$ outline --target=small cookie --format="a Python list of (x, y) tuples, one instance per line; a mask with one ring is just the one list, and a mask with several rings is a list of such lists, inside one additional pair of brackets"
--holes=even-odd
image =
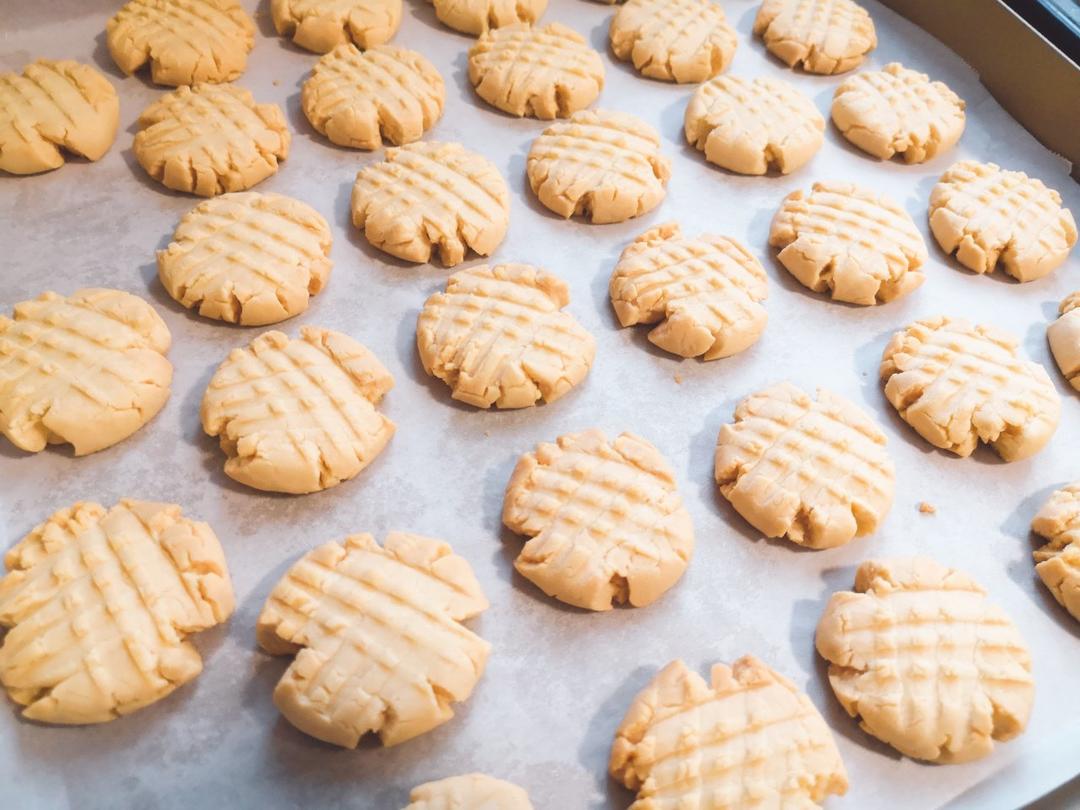
[(575, 31), (557, 22), (535, 29), (527, 24), (516, 24), (491, 30), (480, 36), (469, 52), (468, 76), (478, 95), (489, 104), (512, 115), (549, 119), (568, 116), (589, 106), (599, 95), (604, 85), (604, 68), (600, 55)]
[(1060, 305), (1060, 317), (1047, 328), (1047, 336), (1052, 353), (1061, 372), (1074, 388), (1080, 391), (1080, 291), (1076, 291), (1065, 298)]
[(184, 517), (179, 506), (124, 499), (108, 510), (95, 503), (81, 502), (53, 514), (8, 551), (5, 560), (7, 573), (0, 581), (0, 626), (9, 628), (0, 647), (0, 679), (27, 719), (55, 724), (87, 724), (107, 722), (154, 703), (200, 674), (203, 664), (197, 649), (185, 636), (223, 623), (234, 610), (234, 594), (221, 545), (209, 525)]
[(811, 159), (823, 143), (825, 123), (814, 104), (786, 81), (763, 77), (749, 80), (733, 76), (722, 76), (703, 84), (693, 95), (684, 115), (684, 131), (687, 142), (703, 152), (707, 160), (726, 169), (747, 175), (762, 175), (772, 168), (786, 175), (799, 168)]
[(674, 472), (654, 445), (628, 432), (611, 441), (598, 429), (560, 436), (555, 443), (543, 443), (519, 459), (505, 491), (502, 521), (513, 532), (530, 537), (515, 561), (515, 569), (550, 596), (580, 608), (603, 611), (625, 602), (637, 608), (653, 603), (677, 582), (687, 567), (694, 547), (694, 526), (678, 492)]
[(427, 263), (437, 248), (440, 261), (447, 267), (461, 263), (469, 249), (482, 256), (490, 255), (504, 238), (509, 222), (510, 199), (506, 182), (492, 162), (458, 144), (428, 141), (387, 149), (384, 161), (366, 166), (357, 175), (351, 198), (352, 222), (376, 248), (407, 261)]
[(921, 163), (954, 146), (962, 135), (965, 125), (965, 102), (940, 80), (931, 82), (928, 76), (894, 62), (887, 65), (880, 71), (860, 72), (841, 83), (835, 92), (831, 109), (832, 120), (847, 140), (873, 156), (887, 160), (898, 154), (908, 163)]
[(785, 197), (771, 225), (768, 244), (781, 249), (777, 257), (787, 270), (805, 286), (816, 292), (828, 291), (834, 300), (863, 305), (889, 302), (918, 288), (925, 280), (918, 268), (928, 259), (925, 243), (911, 218), (902, 207), (890, 199), (849, 183), (817, 182), (808, 196), (799, 189)]
[(425, 783), (414, 788), (410, 793), (410, 804), (403, 810), (534, 810), (525, 790), (514, 784), (479, 773), (473, 773)]
[(0, 316), (0, 430), (16, 447), (29, 452), (40, 452), (48, 444), (70, 443), (76, 456), (92, 453), (122, 441), (152, 419), (168, 400), (173, 368), (165, 356), (172, 338), (163, 320), (149, 304), (130, 293), (109, 289), (82, 289), (67, 297), (46, 291), (36, 299), (16, 304), (11, 318)]
[(197, 308), (200, 316), (250, 326), (271, 325), (306, 311), (310, 297), (322, 290), (331, 272), (331, 231), (325, 219), (315, 210), (301, 202), (282, 195), (239, 192), (204, 201), (187, 213), (181, 220), (168, 247), (157, 252), (158, 276), (169, 295), (188, 309)]
[(661, 322), (647, 334), (650, 341), (664, 350), (683, 357), (703, 356), (704, 361), (727, 357), (742, 351), (757, 341), (766, 326), (767, 314), (761, 303), (768, 295), (767, 276), (759, 261), (741, 244), (727, 237), (706, 234), (693, 238), (683, 237), (678, 224), (668, 223), (642, 233), (623, 252), (609, 282), (609, 296), (622, 327)]
[(270, 12), (275, 29), (279, 35), (291, 37), (296, 45), (316, 53), (328, 53), (351, 39), (360, 49), (368, 49), (388, 42), (399, 28), (403, 9), (403, 0), (270, 0)]
[(227, 456), (224, 472), (236, 481), (259, 490), (301, 494), (327, 489), (357, 475), (382, 451), (394, 433), (395, 425), (375, 408), (393, 385), (393, 378), (369, 350), (345, 334), (304, 325), (297, 340), (277, 331), (264, 332), (245, 348), (235, 348), (215, 372), (204, 395), (200, 412), (203, 429), (209, 436), (219, 436), (221, 448)]
[(940, 316), (917, 321), (894, 335), (884, 351), (880, 372), (886, 397), (904, 420), (931, 444), (963, 457), (971, 455), (979, 441), (989, 444), (1005, 462), (1024, 459), (1038, 452), (1049, 440), (1058, 425), (1061, 401), (1044, 367), (1018, 357), (1018, 343), (1010, 334), (992, 327), (971, 324), (965, 320)]
[(491, 266), (480, 265), (450, 275), (445, 292), (433, 294), (425, 303), (417, 322), (417, 347), (425, 372), (448, 383), (454, 399), (479, 407), (519, 408), (532, 406), (540, 400), (551, 403), (582, 381), (588, 372), (595, 356), (595, 339), (563, 308), (569, 304), (569, 288), (561, 279), (538, 268), (520, 263)]
[(436, 16), (443, 24), (460, 32), (474, 36), (479, 36), (491, 29), (521, 23), (534, 24), (540, 17), (546, 8), (548, 0), (429, 0), (433, 3)]
[(1032, 521), (1032, 532), (1049, 541), (1034, 553), (1036, 572), (1057, 601), (1076, 619), (1080, 621), (1080, 481), (1054, 492)]
[(612, 50), (621, 61), (630, 61), (641, 74), (649, 78), (680, 83), (694, 83), (704, 81), (726, 70), (734, 55), (737, 44), (736, 32), (727, 21), (721, 6), (711, 0), (628, 0), (612, 17), (609, 33)]
[(944, 173), (931, 193), (929, 211), (930, 229), (944, 252), (954, 253), (961, 264), (979, 274), (992, 272), (999, 263), (1009, 275), (1021, 282), (1042, 278), (1063, 263), (1077, 240), (1077, 227), (1071, 212), (1062, 206), (1060, 194), (1022, 172), (1004, 170), (995, 164), (961, 160)]
[(256, 104), (250, 92), (234, 85), (203, 84), (192, 87), (183, 86), (167, 94), (146, 108), (138, 119), (140, 130), (134, 137), (133, 151), (136, 158), (149, 175), (169, 188), (208, 197), (228, 192), (246, 190), (277, 172), (279, 160), (287, 158), (291, 138), (282, 110), (276, 104)]
[(257, 641), (270, 654), (296, 656), (274, 690), (273, 701), (286, 719), (304, 733), (333, 744), (354, 749), (365, 734), (375, 732), (386, 747), (405, 742), (453, 718), (451, 703), (467, 699), (483, 672), (491, 646), (459, 623), (484, 611), (489, 606), (467, 561), (441, 541), (413, 534), (390, 532), (381, 547), (370, 534), (358, 534), (317, 547), (294, 564), (272, 590), (257, 621)]
[(877, 41), (873, 21), (865, 9), (850, 0), (763, 0), (753, 26), (754, 35), (761, 37), (767, 49), (791, 68), (801, 66), (804, 71), (819, 74), (835, 74), (849, 71), (862, 63), (866, 55), (876, 47)]
[(12, 72), (0, 73), (0, 170), (19, 175), (31, 174), (58, 168), (65, 163), (62, 149), (92, 161), (100, 159), (113, 144), (118, 126), (119, 102), (115, 89), (103, 75), (92, 67), (69, 60), (57, 61), (40, 60), (24, 67), (22, 75)]
[(619, 222), (649, 212), (663, 200), (671, 164), (659, 151), (660, 139), (655, 129), (633, 115), (603, 110), (584, 110), (550, 126), (534, 142), (527, 157), (527, 174), (531, 189), (546, 207), (565, 218), (580, 214), (594, 224)]
[(634, 699), (616, 733), (608, 767), (612, 777), (637, 793), (636, 809), (712, 808), (734, 810), (769, 807), (810, 809), (820, 807), (829, 794), (844, 795), (848, 786), (846, 772), (830, 730), (809, 698), (790, 681), (749, 654), (731, 665), (713, 664), (709, 683), (679, 660), (669, 663)]
[(866, 561), (856, 570), (854, 591), (833, 593), (816, 630), (816, 650), (829, 664), (828, 677), (836, 698), (865, 731), (912, 758), (944, 764), (970, 761), (990, 754), (995, 740), (1004, 741), (1021, 734), (1030, 715), (1034, 690), (1029, 653), (1016, 627), (1001, 609), (987, 601), (985, 589), (964, 574), (925, 557)]

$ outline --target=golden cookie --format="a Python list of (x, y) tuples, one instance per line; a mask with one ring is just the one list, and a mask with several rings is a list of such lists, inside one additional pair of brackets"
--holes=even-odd
[(720, 5), (709, 0), (628, 0), (615, 14), (610, 23), (609, 36), (613, 53), (622, 61), (630, 61), (641, 74), (649, 78), (682, 83), (701, 82), (723, 72), (731, 62), (737, 45), (736, 33), (728, 22)]
[(1060, 317), (1047, 328), (1047, 336), (1055, 360), (1062, 373), (1074, 388), (1080, 391), (1080, 290), (1068, 295), (1062, 302), (1059, 309)]
[(873, 21), (865, 9), (850, 0), (763, 0), (753, 26), (754, 35), (761, 37), (769, 51), (790, 67), (800, 66), (807, 72), (821, 74), (841, 73), (857, 67), (877, 44)]
[(1034, 552), (1036, 572), (1058, 602), (1065, 607), (1074, 618), (1080, 620), (1080, 481), (1054, 492), (1032, 521), (1032, 531), (1049, 542)]
[(463, 33), (478, 37), (490, 29), (521, 23), (533, 24), (538, 20), (545, 10), (548, 0), (430, 0), (434, 6), (436, 17), (447, 26)]
[(400, 25), (403, 8), (403, 0), (270, 0), (271, 17), (277, 34), (291, 37), (296, 45), (316, 53), (326, 53), (351, 40), (362, 50), (386, 43), (392, 38)]
[(418, 786), (410, 792), (410, 803), (404, 810), (534, 810), (526, 792), (517, 785), (479, 773), (473, 773), (430, 782)]

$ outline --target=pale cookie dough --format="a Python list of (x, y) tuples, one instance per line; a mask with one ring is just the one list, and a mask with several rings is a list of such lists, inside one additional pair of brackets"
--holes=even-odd
[(279, 35), (291, 37), (296, 45), (316, 53), (326, 53), (351, 40), (362, 50), (387, 43), (399, 28), (403, 10), (403, 0), (270, 0), (270, 12), (275, 29)]
[(1080, 391), (1080, 290), (1068, 295), (1062, 302), (1059, 309), (1060, 317), (1047, 328), (1047, 336), (1053, 356), (1061, 372), (1074, 388)]
[(1018, 342), (1009, 334), (993, 327), (971, 324), (965, 320), (940, 316), (918, 321), (894, 335), (884, 351), (880, 372), (886, 397), (909, 424), (932, 445), (964, 457), (969, 456), (980, 441), (989, 444), (1006, 462), (1024, 459), (1038, 452), (1049, 441), (1058, 424), (1061, 407), (1060, 399), (1044, 367), (1018, 357)]
[(39, 60), (24, 67), (22, 74), (11, 72), (0, 73), (0, 170), (19, 175), (31, 174), (58, 168), (65, 163), (61, 149), (92, 161), (100, 159), (113, 144), (118, 126), (119, 104), (117, 93), (109, 81), (93, 67), (69, 60), (57, 61)]
[(828, 677), (837, 699), (865, 731), (913, 758), (944, 764), (970, 761), (990, 754), (996, 741), (1012, 739), (1024, 730), (1031, 710), (1034, 692), (1030, 657), (1024, 641), (1006, 613), (986, 599), (986, 591), (966, 575), (925, 557), (866, 561), (856, 570), (854, 592), (834, 592), (816, 629), (816, 651), (829, 662)]
[(538, 268), (520, 263), (493, 266), (481, 265), (450, 275), (445, 292), (433, 294), (425, 303), (417, 322), (417, 347), (425, 372), (448, 383), (454, 399), (479, 407), (519, 408), (532, 406), (540, 400), (553, 403), (585, 378), (595, 357), (595, 339), (563, 308), (569, 304), (569, 288), (561, 279)]
[(726, 169), (742, 174), (761, 175), (772, 169), (787, 174), (801, 167), (811, 159), (823, 144), (825, 121), (812, 102), (785, 81), (764, 77), (751, 80), (733, 76), (722, 76), (705, 83), (695, 91), (684, 115), (684, 132), (687, 142), (704, 153), (707, 160)]
[(478, 95), (489, 104), (512, 115), (549, 119), (568, 116), (589, 106), (599, 95), (604, 85), (604, 68), (601, 56), (575, 31), (557, 22), (540, 28), (519, 24), (493, 29), (482, 35), (469, 51), (468, 76)]
[(246, 190), (277, 172), (279, 160), (287, 158), (291, 137), (281, 108), (274, 104), (257, 104), (248, 90), (232, 85), (201, 84), (193, 87), (182, 86), (150, 105), (138, 118), (140, 131), (135, 135), (133, 149), (135, 157), (150, 176), (169, 188), (208, 197), (228, 192)]
[(608, 610), (619, 603), (641, 608), (655, 601), (676, 583), (687, 567), (694, 548), (694, 526), (678, 492), (674, 472), (652, 443), (626, 432), (611, 441), (598, 429), (560, 436), (555, 443), (543, 443), (519, 459), (505, 492), (502, 521), (513, 532), (530, 537), (514, 563), (516, 570), (548, 594), (568, 604), (596, 611)]
[(425, 783), (414, 788), (410, 794), (410, 804), (403, 810), (534, 810), (525, 790), (514, 784), (479, 773), (473, 773)]
[(831, 182), (817, 182), (808, 195), (799, 189), (785, 197), (771, 225), (769, 244), (780, 249), (778, 259), (799, 282), (815, 292), (829, 292), (833, 300), (862, 305), (873, 305), (891, 301), (919, 287), (926, 277), (918, 269), (928, 258), (925, 243), (911, 218), (901, 206), (892, 200), (851, 184)]
[(379, 149), (384, 139), (395, 146), (416, 141), (441, 118), (445, 101), (444, 81), (436, 68), (420, 53), (392, 46), (379, 46), (363, 52), (346, 42), (321, 58), (304, 84), (301, 93), (301, 107), (312, 127), (337, 145), (366, 150)]
[(1054, 492), (1032, 521), (1032, 532), (1049, 541), (1034, 553), (1036, 572), (1057, 601), (1076, 619), (1080, 621), (1080, 481)]
[(638, 794), (632, 810), (675, 810), (679, 808), (707, 810), (754, 810), (758, 808), (819, 808), (830, 794), (843, 795), (848, 788), (847, 774), (831, 732), (811, 700), (790, 681), (749, 654), (731, 665), (713, 664), (709, 683), (679, 660), (671, 662), (635, 697), (616, 733), (608, 765), (611, 776)]
[(612, 50), (621, 61), (630, 61), (644, 77), (681, 83), (694, 83), (704, 81), (724, 71), (732, 61), (737, 45), (737, 38), (720, 5), (710, 0), (628, 0), (612, 17), (609, 33)]
[(111, 509), (83, 501), (58, 512), (36, 527), (5, 555), (6, 574), (0, 581), (0, 626), (9, 628), (0, 648), (0, 680), (27, 719), (55, 724), (87, 724), (107, 722), (154, 703), (199, 675), (203, 664), (197, 649), (185, 637), (224, 622), (234, 610), (234, 595), (222, 547), (209, 525), (183, 517), (179, 506), (124, 499)]
[(16, 304), (11, 318), (0, 315), (0, 432), (19, 449), (38, 453), (48, 444), (70, 443), (76, 456), (92, 453), (122, 441), (152, 419), (168, 400), (173, 368), (165, 356), (171, 342), (170, 333), (160, 316), (148, 303), (130, 293), (109, 289), (82, 289), (67, 297), (46, 291), (36, 299)]
[(633, 115), (603, 110), (585, 110), (572, 115), (569, 120), (554, 123), (534, 141), (527, 158), (527, 174), (531, 189), (546, 207), (565, 218), (580, 214), (594, 224), (619, 222), (646, 213), (659, 205), (665, 195), (671, 164), (659, 151), (660, 139), (655, 129)]
[(865, 9), (850, 0), (763, 0), (753, 26), (754, 35), (761, 37), (767, 49), (775, 56), (792, 68), (799, 66), (808, 73), (833, 74), (849, 71), (862, 63), (866, 55), (876, 47), (877, 41), (873, 21)]
[(223, 471), (236, 481), (260, 490), (300, 494), (323, 490), (358, 475), (383, 450), (395, 431), (395, 425), (375, 408), (393, 385), (393, 378), (372, 353), (349, 336), (329, 330), (304, 325), (297, 340), (277, 331), (265, 332), (247, 347), (234, 349), (213, 375), (201, 403), (201, 421), (206, 434), (218, 437), (227, 458)]
[(961, 264), (977, 273), (990, 273), (1000, 263), (1006, 273), (1021, 282), (1042, 278), (1064, 262), (1077, 240), (1077, 226), (1071, 212), (1062, 206), (1060, 194), (1022, 172), (1004, 170), (995, 164), (961, 160), (947, 170), (932, 191), (929, 206), (930, 228), (943, 251), (955, 254)]
[(130, 0), (108, 22), (106, 28), (106, 44), (114, 62), (126, 74), (133, 74), (149, 61), (152, 81), (158, 84), (178, 86), (209, 82), (230, 82), (240, 77), (246, 69), (247, 57), (254, 45), (255, 24), (238, 0)]
[(474, 36), (479, 36), (491, 29), (521, 23), (534, 24), (541, 16), (546, 8), (548, 0), (429, 0), (433, 3), (436, 16), (442, 23), (460, 32)]
[(351, 198), (352, 222), (376, 248), (407, 261), (427, 263), (435, 250), (445, 267), (461, 263), (469, 249), (482, 256), (490, 255), (503, 240), (509, 223), (510, 198), (506, 182), (492, 162), (458, 144), (429, 141), (387, 149), (384, 161), (366, 166), (357, 175)]
[(834, 94), (831, 110), (832, 119), (845, 138), (869, 154), (887, 160), (898, 154), (908, 163), (921, 163), (952, 147), (960, 139), (965, 127), (965, 102), (941, 81), (931, 81), (927, 75), (904, 67), (898, 63), (890, 63), (881, 70), (860, 72), (841, 83)]
[(650, 341), (664, 350), (683, 357), (701, 357), (705, 360), (727, 357), (742, 351), (757, 341), (767, 325), (767, 314), (761, 303), (768, 295), (767, 275), (760, 263), (743, 245), (728, 237), (706, 234), (691, 238), (683, 237), (678, 224), (668, 223), (642, 233), (624, 250), (610, 280), (609, 293), (613, 307), (622, 326), (661, 322), (647, 334)]
[(483, 672), (491, 646), (459, 623), (484, 611), (489, 606), (468, 562), (442, 541), (407, 533), (390, 532), (381, 547), (370, 534), (358, 534), (317, 547), (294, 564), (272, 590), (257, 621), (257, 641), (271, 655), (296, 655), (274, 690), (273, 701), (286, 719), (301, 731), (329, 743), (353, 749), (367, 733), (377, 733), (385, 747), (405, 742), (453, 718), (451, 703), (466, 701)]

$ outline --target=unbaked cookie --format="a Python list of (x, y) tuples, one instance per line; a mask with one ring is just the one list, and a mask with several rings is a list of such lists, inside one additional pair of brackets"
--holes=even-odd
[(436, 17), (447, 26), (463, 33), (478, 37), (490, 29), (521, 23), (534, 24), (540, 17), (546, 8), (548, 0), (430, 0), (434, 6)]
[(677, 582), (688, 565), (694, 546), (694, 526), (678, 492), (674, 472), (654, 445), (628, 432), (611, 441), (598, 429), (560, 436), (555, 443), (543, 443), (519, 459), (505, 492), (502, 520), (512, 532), (530, 537), (515, 561), (515, 569), (549, 595), (577, 607), (598, 611), (627, 603), (637, 608), (653, 603)]
[(296, 45), (317, 53), (326, 53), (351, 40), (363, 50), (388, 42), (397, 31), (401, 21), (403, 8), (403, 0), (270, 0), (270, 12), (275, 29), (279, 35), (291, 37)]
[(1010, 334), (991, 327), (971, 324), (965, 320), (940, 316), (918, 321), (894, 335), (884, 351), (880, 369), (886, 397), (909, 424), (932, 445), (964, 457), (969, 456), (980, 441), (990, 444), (1005, 462), (1024, 459), (1038, 452), (1049, 440), (1058, 425), (1061, 401), (1044, 367), (1018, 357), (1018, 344)]
[(125, 500), (108, 510), (95, 503), (82, 502), (58, 511), (24, 537), (5, 557), (7, 573), (0, 581), (0, 626), (9, 628), (0, 647), (0, 679), (27, 719), (56, 724), (90, 724), (110, 721), (156, 702), (200, 674), (203, 660), (186, 636), (224, 622), (234, 610), (234, 595), (222, 548), (208, 524), (185, 518), (176, 505)]
[(890, 199), (849, 183), (817, 182), (809, 195), (799, 190), (786, 196), (771, 225), (769, 240), (771, 246), (781, 248), (778, 258), (787, 270), (805, 286), (816, 292), (828, 291), (834, 300), (863, 305), (889, 302), (918, 288), (924, 282), (924, 274), (917, 269), (928, 259), (925, 243), (911, 218), (902, 207)]
[(908, 756), (944, 764), (970, 761), (990, 754), (995, 740), (1004, 741), (1021, 734), (1030, 715), (1034, 690), (1029, 653), (1016, 627), (1002, 610), (986, 600), (986, 591), (966, 575), (924, 557), (866, 561), (856, 570), (854, 592), (839, 592), (832, 595), (816, 630), (816, 648), (829, 663), (829, 681), (839, 702), (864, 730)]
[(183, 86), (154, 102), (139, 117), (140, 132), (135, 135), (133, 149), (135, 157), (148, 174), (168, 188), (208, 196), (247, 189), (277, 172), (278, 161), (287, 158), (291, 138), (282, 110), (276, 104), (256, 104), (250, 92), (234, 85), (201, 84), (193, 87)]
[(1034, 552), (1036, 572), (1058, 602), (1065, 607), (1074, 618), (1080, 620), (1080, 481), (1053, 493), (1039, 511), (1032, 523), (1032, 531), (1049, 542)]
[(1059, 309), (1060, 317), (1047, 328), (1047, 337), (1055, 360), (1062, 373), (1074, 388), (1080, 391), (1080, 290), (1068, 295), (1062, 302)]
[(403, 810), (534, 810), (525, 790), (514, 784), (479, 773), (473, 773), (430, 782), (418, 786), (410, 792), (410, 804)]
[(720, 5), (709, 0), (628, 0), (612, 17), (609, 33), (612, 50), (621, 61), (630, 61), (641, 74), (649, 78), (682, 83), (701, 82), (723, 72), (731, 62), (737, 46), (736, 33), (728, 22)]
[(70, 443), (76, 456), (97, 452), (128, 437), (158, 414), (168, 398), (173, 368), (165, 356), (172, 338), (163, 320), (149, 304), (130, 293), (109, 289), (82, 289), (67, 297), (49, 291), (32, 300), (16, 304), (11, 318), (0, 316), (0, 430), (17, 448), (36, 453), (49, 444)]
[(354, 749), (365, 734), (375, 732), (386, 747), (407, 741), (452, 719), (451, 703), (467, 699), (483, 672), (491, 646), (459, 623), (484, 611), (489, 605), (467, 561), (441, 541), (413, 534), (390, 532), (381, 547), (370, 534), (358, 534), (317, 547), (294, 564), (272, 590), (257, 621), (257, 641), (271, 655), (296, 655), (274, 690), (273, 702), (289, 722), (305, 733), (332, 744)]
[(276, 330), (263, 333), (247, 347), (234, 349), (214, 374), (202, 399), (201, 418), (205, 433), (218, 437), (227, 458), (224, 470), (234, 480), (260, 490), (300, 494), (327, 489), (359, 474), (384, 448), (394, 433), (395, 425), (375, 408), (393, 385), (393, 378), (369, 350), (347, 335), (306, 325), (295, 340)]
[(761, 37), (769, 51), (790, 67), (800, 66), (807, 72), (821, 74), (841, 73), (857, 67), (878, 44), (872, 19), (865, 9), (850, 0), (763, 0), (753, 26), (753, 34)]
[(425, 303), (417, 322), (417, 347), (425, 371), (449, 384), (453, 398), (480, 407), (518, 408), (531, 406), (542, 400), (553, 403), (586, 377), (595, 355), (595, 340), (570, 314), (561, 310), (569, 304), (569, 288), (561, 279), (535, 267), (518, 263), (492, 266), (480, 265), (450, 275), (445, 292), (433, 294)]

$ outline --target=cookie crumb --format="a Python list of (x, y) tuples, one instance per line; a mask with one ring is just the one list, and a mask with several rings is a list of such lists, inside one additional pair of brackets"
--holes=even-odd
[(674, 378), (675, 383), (681, 385), (683, 381), (682, 375), (678, 373), (676, 373), (673, 378)]
[(272, 81), (272, 85), (276, 87), (279, 86), (280, 86), (280, 80), (276, 80), (276, 79)]
[(936, 507), (929, 503), (924, 501), (923, 501), (918, 504), (918, 508), (920, 513), (929, 515), (936, 514)]

